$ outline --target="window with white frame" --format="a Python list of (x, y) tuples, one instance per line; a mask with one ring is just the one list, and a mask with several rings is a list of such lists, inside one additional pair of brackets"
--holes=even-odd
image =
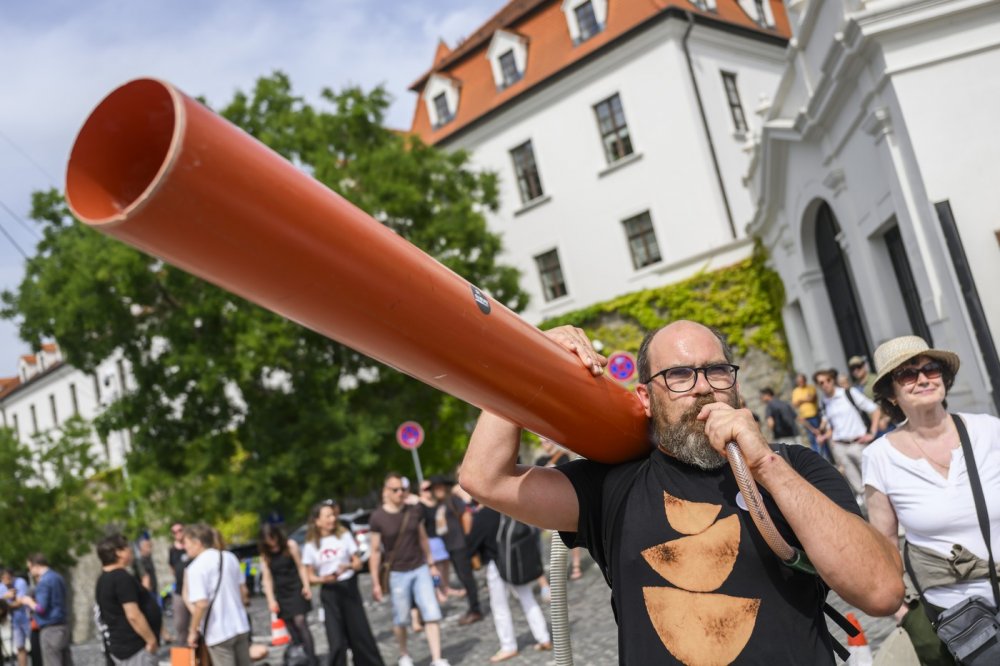
[(649, 212), (647, 211), (622, 221), (626, 235), (633, 264), (636, 270), (661, 261), (661, 255), (656, 236)]
[(491, 66), (494, 81), (498, 90), (503, 90), (521, 80), (527, 67), (527, 39), (517, 34), (499, 29), (494, 35), (486, 54)]
[(737, 74), (730, 72), (722, 71), (721, 74), (724, 86), (727, 102), (730, 108), (733, 125), (735, 132), (744, 133), (749, 129), (747, 123), (737, 86)]
[(442, 127), (453, 120), (457, 111), (459, 99), (459, 89), (458, 82), (453, 79), (435, 73), (430, 78), (422, 94), (433, 129)]
[(532, 142), (530, 140), (510, 150), (522, 203), (528, 203), (539, 198), (544, 194), (533, 150)]
[(608, 7), (608, 0), (564, 0), (562, 7), (573, 44), (579, 44), (588, 40), (603, 31), (607, 21)]
[(615, 94), (595, 105), (594, 108), (607, 162), (612, 163), (633, 153), (632, 144), (619, 95)]
[(441, 126), (452, 120), (453, 115), (449, 108), (446, 94), (443, 91), (434, 97), (434, 105), (437, 121), (434, 126), (438, 127)]
[(553, 249), (549, 251), (534, 257), (539, 274), (543, 290), (543, 294), (546, 301), (550, 301), (565, 296), (568, 292), (562, 271), (557, 249)]
[(521, 79), (521, 73), (518, 69), (516, 63), (513, 50), (509, 50), (500, 56), (499, 61), (502, 77), (503, 88), (506, 88)]
[(760, 25), (766, 27), (774, 26), (775, 23), (769, 0), (738, 0), (739, 4), (745, 13), (753, 20)]

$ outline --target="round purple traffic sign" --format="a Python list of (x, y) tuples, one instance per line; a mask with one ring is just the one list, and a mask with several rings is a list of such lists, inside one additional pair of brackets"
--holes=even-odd
[(631, 353), (624, 351), (619, 351), (614, 353), (609, 357), (608, 368), (609, 372), (612, 377), (620, 382), (627, 382), (631, 380), (635, 377), (637, 366), (636, 359)]
[(414, 421), (408, 421), (403, 423), (397, 428), (396, 435), (397, 442), (405, 449), (412, 450), (417, 448), (424, 442), (424, 432), (420, 424)]

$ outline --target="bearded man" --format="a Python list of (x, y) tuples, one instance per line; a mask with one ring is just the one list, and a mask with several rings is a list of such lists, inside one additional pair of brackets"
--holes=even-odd
[[(902, 600), (901, 564), (896, 547), (863, 520), (849, 486), (831, 465), (806, 447), (770, 447), (748, 409), (740, 409), (738, 371), (724, 336), (696, 322), (678, 321), (648, 334), (639, 350), (636, 394), (650, 420), (651, 452), (640, 460), (613, 466), (582, 460), (552, 469), (517, 465), (520, 428), (485, 411), (478, 422), (461, 470), (461, 485), (482, 503), (527, 523), (559, 531), (567, 547), (585, 546), (609, 579), (618, 629), (620, 664), (804, 663), (833, 665), (832, 642), (822, 614), (828, 588), (869, 615), (891, 615)], [(752, 523), (726, 458), (725, 445), (733, 440), (739, 446), (781, 535), (792, 545), (805, 551), (821, 577), (805, 574), (786, 566), (772, 553)], [(607, 361), (594, 351), (582, 330), (566, 327), (547, 332), (597, 376)]]

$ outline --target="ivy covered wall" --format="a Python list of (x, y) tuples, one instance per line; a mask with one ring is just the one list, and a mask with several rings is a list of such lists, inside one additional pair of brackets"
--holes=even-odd
[(546, 329), (561, 325), (572, 325), (584, 329), (592, 340), (600, 341), (606, 355), (618, 350), (636, 353), (646, 331), (679, 319), (690, 319), (716, 328), (725, 334), (736, 355), (742, 392), (750, 408), (760, 415), (763, 411), (758, 398), (758, 389), (768, 386), (787, 397), (791, 384), (791, 358), (784, 335), (781, 312), (784, 301), (784, 289), (778, 274), (766, 266), (764, 250), (758, 245), (751, 257), (737, 264), (712, 272), (700, 273), (684, 281), (658, 288), (634, 292), (544, 321), (540, 327)]

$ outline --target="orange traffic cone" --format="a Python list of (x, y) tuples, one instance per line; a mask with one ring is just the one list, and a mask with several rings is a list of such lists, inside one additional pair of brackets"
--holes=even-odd
[(279, 618), (273, 613), (271, 615), (271, 625), (272, 635), (271, 646), (281, 646), (289, 644), (291, 642), (291, 638), (287, 628), (283, 620)]
[(847, 643), (851, 655), (847, 663), (851, 666), (871, 666), (873, 662), (873, 656), (864, 632), (858, 619), (852, 612), (848, 612), (845, 617), (850, 623), (858, 629), (858, 634), (852, 637), (848, 636)]

